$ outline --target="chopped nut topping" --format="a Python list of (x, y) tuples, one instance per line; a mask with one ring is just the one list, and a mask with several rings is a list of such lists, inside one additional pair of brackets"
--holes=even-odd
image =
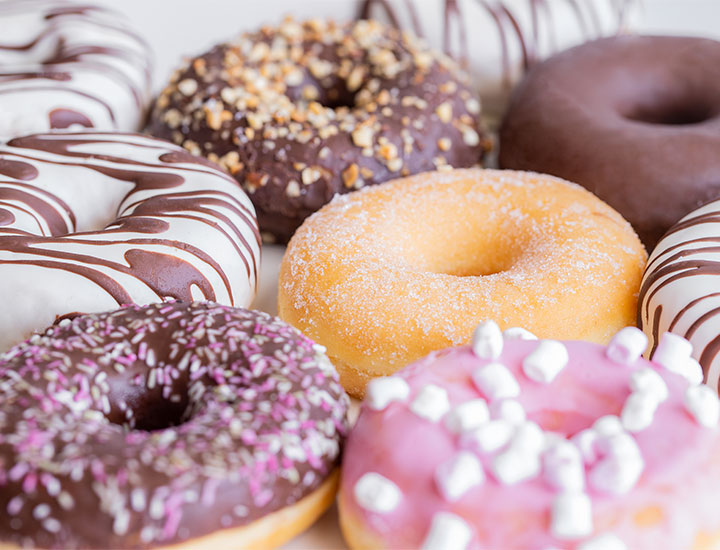
[(197, 81), (193, 79), (188, 78), (183, 80), (178, 83), (178, 89), (183, 95), (187, 96), (191, 96), (196, 93), (197, 89), (198, 89), (198, 85)]
[(297, 181), (291, 180), (288, 184), (286, 188), (286, 194), (290, 197), (297, 197), (301, 195), (300, 187)]
[(448, 151), (450, 150), (452, 146), (452, 142), (449, 138), (445, 137), (443, 137), (438, 140), (437, 144), (440, 150), (443, 151)]
[(449, 102), (445, 102), (437, 106), (436, 113), (441, 122), (446, 123), (446, 124), (452, 122), (453, 112), (452, 104)]
[(353, 163), (347, 169), (342, 172), (342, 176), (345, 187), (352, 188), (355, 184), (359, 176), (359, 169), (357, 164)]
[(356, 146), (364, 148), (372, 147), (373, 143), (374, 134), (371, 128), (367, 126), (361, 126), (352, 132), (352, 136), (353, 142)]

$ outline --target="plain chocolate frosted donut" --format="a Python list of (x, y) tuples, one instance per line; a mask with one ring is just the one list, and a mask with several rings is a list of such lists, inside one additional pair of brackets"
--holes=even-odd
[(646, 246), (653, 247), (668, 228), (684, 215), (720, 194), (720, 42), (701, 38), (678, 37), (625, 36), (595, 41), (567, 51), (537, 66), (514, 93), (500, 133), (500, 163), (503, 168), (533, 170), (552, 174), (581, 184), (614, 207), (633, 225)]

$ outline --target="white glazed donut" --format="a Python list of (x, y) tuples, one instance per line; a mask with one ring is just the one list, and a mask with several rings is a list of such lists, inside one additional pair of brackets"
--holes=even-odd
[(105, 130), (135, 131), (141, 127), (150, 97), (151, 60), (147, 44), (130, 29), (124, 17), (101, 7), (58, 0), (5, 0), (0, 3), (0, 137), (10, 137), (57, 128), (73, 128), (90, 127)]
[(0, 149), (0, 301), (4, 305), (0, 324), (0, 349), (4, 349), (64, 316), (113, 309), (125, 303), (147, 304), (170, 297), (180, 300), (211, 300), (230, 306), (248, 306), (255, 294), (260, 248), (256, 217), (251, 202), (234, 180), (213, 165), (166, 142), (134, 134), (94, 133), (43, 134), (14, 139)]
[(425, 38), (434, 47), (442, 49), (468, 66), (482, 97), (485, 112), (497, 116), (502, 109), (511, 87), (530, 65), (563, 49), (592, 39), (617, 33), (627, 27), (639, 3), (634, 0), (365, 0), (360, 0), (361, 15), (387, 21), (408, 29)]
[(717, 389), (720, 376), (720, 289), (718, 285), (720, 270), (720, 200), (716, 200), (687, 215), (671, 228), (660, 241), (649, 259), (642, 283), (639, 300), (639, 320), (643, 329), (650, 339), (653, 350), (660, 344), (658, 336), (668, 331), (687, 338), (693, 346), (695, 358), (703, 367), (708, 385)]

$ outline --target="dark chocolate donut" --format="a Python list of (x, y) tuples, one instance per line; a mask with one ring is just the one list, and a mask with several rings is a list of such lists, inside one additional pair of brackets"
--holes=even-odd
[(324, 351), (289, 325), (266, 314), (209, 303), (178, 302), (128, 308), (66, 320), (7, 352), (0, 360), (0, 548), (155, 548), (191, 541), (195, 548), (252, 546), (247, 540), (226, 539), (211, 545), (200, 537), (224, 531), (227, 535), (297, 503), (320, 488), (337, 466), (346, 425), (348, 400)]
[(276, 28), (267, 27), (211, 49), (177, 72), (157, 101), (148, 130), (154, 135), (169, 139), (226, 167), (249, 193), (258, 213), (260, 226), (266, 240), (287, 241), (304, 219), (336, 195), (398, 177), (450, 166), (467, 167), (480, 163), (488, 143), (481, 131), (479, 121), (480, 105), (455, 64), (446, 56), (430, 49), (410, 34), (367, 20), (341, 25), (320, 20), (299, 23), (289, 19)]
[(720, 194), (720, 42), (706, 39), (683, 37), (624, 36), (596, 41), (567, 51), (535, 67), (514, 93), (500, 132), (500, 166), (506, 168), (545, 172), (579, 183), (606, 201), (630, 221), (647, 247), (652, 248), (667, 229), (684, 215)]

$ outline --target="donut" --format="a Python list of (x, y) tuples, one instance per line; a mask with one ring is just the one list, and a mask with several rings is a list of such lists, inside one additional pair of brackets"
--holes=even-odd
[(651, 362), (641, 357), (648, 340), (635, 326), (620, 330), (608, 347), (582, 341), (504, 339), (497, 324), (488, 322), (478, 329), (472, 346), (437, 351), (393, 376), (371, 381), (358, 420), (346, 443), (339, 498), (340, 519), (344, 535), (352, 548), (417, 548), (425, 550), (540, 549), (559, 548), (579, 550), (712, 550), (720, 540), (720, 520), (716, 512), (720, 499), (720, 405), (716, 391), (698, 383), (696, 370), (685, 369), (684, 347), (671, 338)]
[(340, 451), (346, 429), (347, 399), (322, 349), (288, 325), (267, 314), (204, 302), (188, 303), (178, 302), (129, 307), (106, 313), (84, 315), (61, 323), (11, 349), (0, 361), (0, 533), (1, 548), (267, 548), (285, 541), (308, 526), (334, 500)]
[(720, 42), (697, 38), (675, 37), (624, 36), (590, 43), (561, 54), (536, 67), (514, 93), (500, 132), (499, 164), (504, 168), (539, 171), (568, 179), (586, 187), (617, 210), (632, 224), (647, 247), (652, 249), (666, 230), (686, 214), (718, 196), (720, 129)]
[(631, 27), (637, 15), (639, 4), (638, 0), (574, 0), (563, 2), (543, 0), (361, 0), (360, 18), (375, 18), (412, 31), (457, 60), (467, 68), (482, 98), (484, 115), (488, 115), (495, 121), (505, 109), (510, 91), (529, 68), (541, 60), (565, 48), (604, 36), (614, 35)]
[(248, 306), (255, 294), (260, 248), (260, 240), (252, 204), (236, 182), (217, 167), (167, 142), (139, 135), (95, 132), (43, 134), (15, 138), (0, 148), (0, 300), (5, 312), (0, 321), (0, 349), (5, 349), (64, 316), (112, 309), (124, 304), (158, 302), (171, 298), (188, 301), (205, 299), (238, 306)]
[(338, 197), (306, 222), (291, 240), (280, 267), (278, 306), (279, 316), (325, 347), (349, 394), (359, 396), (370, 378), (390, 374), (434, 350), (467, 343), (477, 322), (494, 318), (502, 327), (525, 326), (539, 336), (605, 342), (620, 328), (635, 322), (638, 290), (647, 254), (630, 227), (616, 212), (580, 187), (549, 176), (527, 173), (475, 169), (420, 175), (392, 182), (351, 195)]
[(151, 55), (148, 45), (130, 27), (125, 17), (118, 13), (96, 5), (58, 0), (5, 0), (0, 5), (0, 128), (0, 137), (12, 137), (55, 129), (95, 128), (103, 130), (137, 131), (143, 123), (150, 98), (151, 76)]
[(219, 162), (241, 183), (255, 205), (264, 240), (286, 242), (304, 219), (337, 195), (406, 175), (449, 166), (469, 167), (481, 162), (488, 143), (479, 125), (480, 105), (453, 61), (425, 46), (413, 36), (368, 20), (341, 25), (318, 19), (302, 22), (287, 19), (277, 27), (266, 27), (208, 51), (177, 71), (157, 101), (151, 116), (150, 133), (182, 145), (189, 151)]
[(720, 200), (716, 200), (687, 215), (671, 228), (660, 241), (651, 256), (644, 275), (640, 292), (638, 321), (649, 338), (653, 349), (657, 346), (661, 334), (668, 331), (679, 335), (689, 340), (693, 347), (694, 357), (703, 367), (708, 385), (717, 389), (720, 376), (720, 305), (717, 278), (720, 273), (719, 249), (717, 245), (720, 240)]

